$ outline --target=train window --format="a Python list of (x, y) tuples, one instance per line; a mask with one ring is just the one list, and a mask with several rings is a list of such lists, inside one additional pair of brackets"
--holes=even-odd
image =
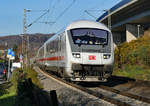
[(49, 53), (52, 54), (58, 52), (59, 48), (58, 50), (59, 45), (58, 47), (59, 43), (59, 38), (56, 39), (52, 41), (47, 44), (47, 49), (46, 47), (47, 51), (48, 55)]
[(49, 54), (53, 53), (53, 42), (49, 42), (47, 45), (47, 53)]
[(108, 31), (103, 30), (99, 29), (87, 28), (81, 28), (79, 29), (75, 29), (71, 30), (71, 34), (73, 39), (74, 44), (79, 44), (83, 45), (81, 44), (88, 45), (96, 45), (107, 44), (108, 35)]

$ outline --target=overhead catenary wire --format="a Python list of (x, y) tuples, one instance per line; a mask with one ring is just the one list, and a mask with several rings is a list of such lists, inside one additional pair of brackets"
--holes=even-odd
[[(55, 9), (58, 4), (58, 0), (49, 0), (48, 7), (49, 11), (47, 15), (47, 19), (46, 16), (43, 22), (36, 22), (39, 23), (43, 23), (48, 24), (48, 25), (47, 29), (48, 28), (47, 33), (51, 32), (49, 31), (48, 31), (50, 28), (55, 22), (56, 21), (48, 19), (50, 18), (55, 10)], [(47, 28), (45, 28), (45, 29), (46, 29)]]
[[(100, 3), (102, 4), (98, 4), (96, 4), (96, 6), (85, 10), (84, 13), (85, 13), (91, 17), (95, 19), (96, 19), (101, 15), (99, 14), (103, 14), (105, 12), (109, 12), (105, 10), (109, 10), (111, 9), (106, 9), (106, 6), (104, 9), (104, 5), (105, 6), (107, 2), (104, 0), (102, 0), (104, 1)], [(115, 0), (109, 0), (111, 2)], [(101, 9), (98, 8), (99, 5), (100, 5), (100, 7)], [(97, 13), (97, 15), (94, 15), (94, 13)], [(120, 2), (120, 0), (117, 1)], [(109, 8), (108, 6), (107, 8)]]
[(46, 12), (47, 10), (48, 9), (44, 10), (25, 10), (28, 12)]
[[(48, 7), (49, 11), (50, 10), (48, 14), (47, 13), (47, 18), (46, 16), (45, 21), (49, 22), (47, 21), (49, 21), (49, 18), (52, 14), (53, 9), (52, 6), (53, 0), (49, 0)], [(47, 28), (44, 28), (47, 30), (44, 32), (49, 33), (49, 31), (51, 24), (48, 24)]]
[(29, 27), (35, 23), (45, 15), (50, 11), (48, 10), (40, 16), (38, 18), (28, 25), (25, 27)]
[[(51, 20), (50, 19), (53, 15), (53, 13), (56, 7), (56, 3), (58, 6), (58, 3), (54, 0), (50, 1), (52, 0), (48, 1), (50, 2), (49, 5), (49, 9), (50, 11), (48, 17), (47, 15), (47, 20)], [(47, 32), (49, 33), (50, 32), (50, 28), (54, 23), (51, 24), (47, 24), (49, 25), (48, 28)], [(54, 20), (52, 21), (54, 22)]]
[(51, 25), (51, 27), (58, 22), (59, 19), (72, 7), (76, 0), (73, 0), (70, 5), (65, 8), (58, 16), (57, 18), (56, 16), (55, 23)]
[(68, 10), (72, 7), (76, 0), (73, 0), (71, 4), (66, 8), (64, 10), (56, 19), (57, 20), (61, 18)]
[(95, 19), (96, 19), (98, 18), (93, 15), (87, 10), (83, 11), (86, 13), (87, 13), (87, 14)]
[(98, 12), (96, 13), (101, 12), (106, 12), (106, 9), (102, 9), (104, 10), (86, 10), (83, 12), (87, 13), (87, 14), (95, 19), (99, 18), (97, 17), (90, 12)]
[(56, 23), (54, 21), (50, 21), (49, 18), (52, 14), (52, 12), (54, 9), (53, 7), (52, 9), (53, 3), (54, 0), (49, 0), (48, 7), (49, 12), (47, 14), (43, 19), (44, 20), (40, 22), (40, 21), (37, 23), (42, 23), (47, 24), (47, 28), (44, 24), (44, 27), (43, 32), (49, 33), (48, 29), (49, 29), (50, 26), (54, 23)]
[[(46, 27), (45, 22), (47, 22), (46, 18), (46, 14), (45, 17), (42, 18), (40, 22), (40, 20), (36, 23), (45, 23), (41, 25), (40, 24), (41, 30), (41, 32), (45, 32)], [(47, 14), (48, 14), (48, 13), (47, 12)]]
[[(106, 2), (106, 1), (103, 0), (100, 4), (96, 4), (96, 7), (93, 7), (89, 9), (83, 10), (84, 11), (82, 12), (87, 14), (95, 20), (99, 17), (100, 14), (104, 13), (104, 11), (102, 11), (107, 9), (100, 9), (97, 7), (103, 7)], [(70, 4), (70, 5), (65, 8), (54, 20), (55, 20), (55, 23), (51, 24), (51, 27), (58, 23), (59, 22), (59, 18), (60, 20), (64, 14), (70, 9), (76, 0), (73, 0)], [(49, 29), (52, 30), (52, 29), (53, 28)], [(111, 1), (113, 0), (109, 0)], [(94, 13), (95, 12), (97, 13)], [(83, 18), (83, 15), (82, 16)], [(87, 19), (87, 16), (86, 17)]]

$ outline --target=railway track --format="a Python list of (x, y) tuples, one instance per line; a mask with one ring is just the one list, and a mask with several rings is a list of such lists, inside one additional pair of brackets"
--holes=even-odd
[(127, 96), (127, 97), (135, 99), (140, 101), (145, 102), (150, 104), (150, 99), (148, 98), (147, 98), (140, 96), (129, 93), (125, 91), (120, 91), (106, 86), (100, 85), (99, 88), (109, 91), (113, 92), (117, 94), (119, 94), (123, 96)]
[[(115, 89), (113, 89), (109, 87), (104, 86), (100, 86), (97, 88), (105, 90), (107, 93), (107, 91), (110, 92), (115, 93), (117, 95), (121, 95), (123, 97), (128, 98), (128, 100), (121, 100), (117, 98), (110, 96), (100, 91), (100, 92), (94, 89), (94, 90), (86, 88), (87, 87), (80, 86), (64, 80), (56, 76), (41, 70), (40, 69), (36, 67), (35, 69), (37, 69), (45, 75), (50, 78), (52, 78), (58, 81), (60, 81), (60, 82), (72, 87), (82, 91), (95, 97), (103, 100), (113, 104), (115, 105), (124, 106), (131, 106), (133, 105), (138, 106), (136, 105), (142, 106), (140, 105), (146, 106), (150, 105), (150, 99), (142, 97), (136, 95), (130, 94), (126, 92), (122, 92)], [(131, 102), (130, 100), (131, 98), (132, 100)], [(132, 101), (134, 101), (135, 99), (135, 102)]]

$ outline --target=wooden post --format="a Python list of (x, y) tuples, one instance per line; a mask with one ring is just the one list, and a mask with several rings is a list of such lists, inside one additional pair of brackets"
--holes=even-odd
[(56, 90), (52, 90), (51, 92), (50, 90), (50, 97), (52, 104), (52, 106), (58, 106), (58, 102), (57, 97)]

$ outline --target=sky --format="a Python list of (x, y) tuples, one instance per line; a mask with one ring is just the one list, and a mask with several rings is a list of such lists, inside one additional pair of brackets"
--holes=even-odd
[[(42, 10), (48, 10), (50, 11), (46, 14), (35, 23), (31, 26), (27, 28), (27, 33), (56, 33), (63, 28), (73, 21), (86, 19), (87, 20), (95, 20), (104, 13), (104, 11), (102, 11), (110, 8), (122, 0), (1, 0), (0, 7), (0, 36), (10, 35), (23, 34), (23, 25), (24, 13), (24, 9), (31, 10), (31, 11), (26, 13), (26, 21), (28, 26), (30, 24), (43, 14), (46, 12)], [(84, 11), (86, 10), (91, 14), (95, 17), (90, 16)], [(53, 23), (46, 24), (42, 22), (51, 22)]]

